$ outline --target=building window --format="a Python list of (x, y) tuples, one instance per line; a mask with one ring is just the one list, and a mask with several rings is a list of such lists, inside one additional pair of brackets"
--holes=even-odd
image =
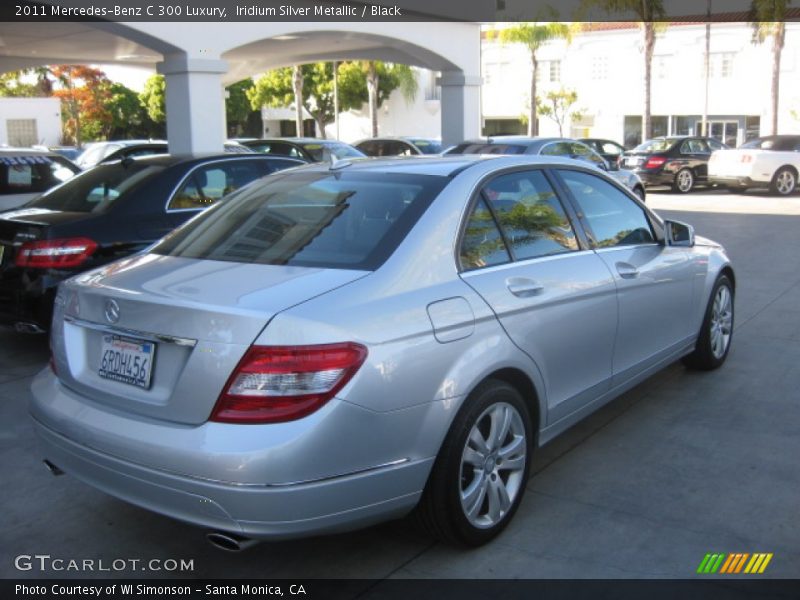
[(6, 124), (8, 145), (12, 146), (27, 147), (38, 143), (38, 136), (36, 119), (7, 119)]
[(556, 61), (550, 61), (549, 66), (549, 82), (560, 82), (561, 66), (561, 60)]
[(734, 53), (712, 53), (709, 57), (709, 78), (731, 78), (733, 75), (733, 69)]
[(427, 71), (428, 77), (425, 89), (425, 100), (441, 100), (441, 87), (437, 84), (437, 80), (440, 76), (440, 72)]
[(539, 83), (543, 81), (548, 82), (560, 82), (561, 78), (561, 60), (555, 60), (553, 61), (541, 61), (539, 62), (536, 74), (536, 82)]
[(595, 56), (592, 60), (592, 67), (591, 76), (593, 80), (604, 80), (608, 78), (608, 58), (603, 56)]

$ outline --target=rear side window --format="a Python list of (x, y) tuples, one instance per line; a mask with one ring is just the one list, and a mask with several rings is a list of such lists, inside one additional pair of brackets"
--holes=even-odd
[(483, 198), (481, 198), (475, 205), (467, 223), (460, 249), (460, 257), (461, 265), (464, 270), (472, 270), (510, 262), (510, 256), (504, 241), (495, 221)]
[(29, 206), (68, 212), (101, 212), (107, 208), (118, 198), (124, 194), (133, 190), (162, 171), (164, 167), (153, 165), (112, 163), (99, 165), (76, 176), (64, 185), (52, 189), (30, 203)]
[(374, 270), (394, 251), (449, 179), (445, 177), (379, 173), (286, 172), (274, 175), (242, 190), (172, 233), (152, 250), (156, 254), (246, 263)]
[(528, 171), (503, 175), (489, 182), (483, 190), (484, 196), (492, 207), (498, 220), (515, 260), (521, 260), (540, 257), (577, 250), (578, 246), (574, 232), (565, 212), (553, 189), (541, 171)]
[(587, 173), (569, 170), (558, 170), (578, 205), (583, 216), (589, 226), (592, 237), (598, 247), (607, 247), (642, 244), (656, 242), (651, 226), (643, 209), (626, 195), (611, 184), (596, 176)]
[(184, 181), (170, 200), (168, 210), (205, 209), (224, 196), (260, 177), (262, 173), (253, 162), (245, 160), (239, 160), (220, 163), (214, 163), (195, 168)]
[(78, 168), (68, 166), (68, 162), (59, 157), (37, 156), (30, 155), (26, 156), (2, 155), (0, 159), (0, 194), (5, 195), (38, 193), (43, 192), (73, 177)]

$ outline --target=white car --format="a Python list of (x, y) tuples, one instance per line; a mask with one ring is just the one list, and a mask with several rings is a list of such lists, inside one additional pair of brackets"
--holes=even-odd
[(768, 187), (772, 193), (783, 196), (793, 194), (798, 186), (798, 174), (800, 170), (800, 135), (774, 135), (755, 139), (747, 142), (736, 149), (720, 150), (713, 153), (708, 164), (708, 178), (709, 182), (724, 186), (733, 191), (741, 191), (755, 187)]
[(16, 208), (26, 203), (51, 188), (67, 180), (81, 170), (66, 158), (57, 153), (15, 148), (0, 148), (0, 211)]

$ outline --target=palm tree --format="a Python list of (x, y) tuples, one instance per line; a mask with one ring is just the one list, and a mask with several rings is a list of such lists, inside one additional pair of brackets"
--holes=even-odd
[(704, 62), (704, 105), (701, 126), (702, 131), (697, 133), (704, 136), (709, 136), (708, 121), (709, 87), (710, 81), (710, 55), (711, 23), (712, 0), (707, 0), (706, 5), (705, 41)]
[(302, 137), (304, 133), (303, 120), (303, 73), (300, 65), (296, 65), (293, 67), (292, 80), (293, 90), (295, 98), (295, 108), (296, 134), (298, 137)]
[(642, 131), (643, 141), (651, 137), (652, 132), (651, 115), (651, 80), (652, 60), (657, 28), (657, 21), (664, 18), (666, 14), (662, 0), (584, 0), (583, 5), (588, 6), (596, 6), (607, 12), (629, 14), (634, 14), (640, 22), (642, 34), (642, 46), (644, 61), (644, 75), (643, 79), (644, 91), (644, 97), (642, 123)]
[(772, 39), (772, 54), (771, 111), (770, 134), (777, 134), (779, 95), (780, 70), (781, 56), (785, 40), (785, 19), (788, 6), (791, 0), (752, 0), (751, 6), (750, 17), (753, 29), (753, 43), (763, 43), (768, 37)]
[(538, 135), (537, 108), (537, 78), (538, 64), (537, 53), (545, 43), (558, 39), (570, 39), (572, 30), (567, 24), (556, 22), (526, 22), (500, 31), (500, 41), (507, 43), (519, 43), (525, 45), (529, 50), (531, 62), (530, 111), (528, 122), (528, 135), (533, 136)]

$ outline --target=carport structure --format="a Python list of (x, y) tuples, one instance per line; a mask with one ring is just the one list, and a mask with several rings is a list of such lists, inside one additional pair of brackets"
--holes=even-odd
[(51, 64), (119, 64), (152, 67), (165, 76), (168, 143), (172, 153), (221, 151), (225, 135), (224, 86), (272, 68), (316, 61), (377, 60), (407, 64), (441, 72), (441, 128), (443, 143), (447, 145), (478, 135), (480, 126), (480, 29), (478, 23), (435, 22), (393, 23), (355, 22), (131, 22), (48, 22), (0, 23), (0, 72)]

